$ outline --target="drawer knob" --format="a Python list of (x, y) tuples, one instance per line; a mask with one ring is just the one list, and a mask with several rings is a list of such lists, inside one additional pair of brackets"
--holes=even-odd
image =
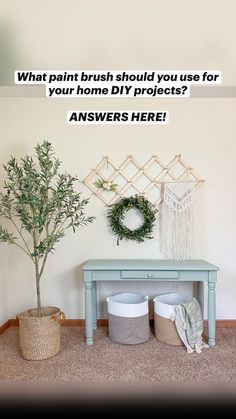
[(148, 278), (152, 278), (153, 276), (153, 274), (149, 273), (147, 275)]

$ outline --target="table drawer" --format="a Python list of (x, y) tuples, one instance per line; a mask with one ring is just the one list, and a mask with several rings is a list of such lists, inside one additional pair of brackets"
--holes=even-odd
[(178, 279), (180, 274), (176, 271), (153, 271), (149, 270), (139, 271), (123, 270), (125, 271), (121, 271), (121, 278), (128, 279)]

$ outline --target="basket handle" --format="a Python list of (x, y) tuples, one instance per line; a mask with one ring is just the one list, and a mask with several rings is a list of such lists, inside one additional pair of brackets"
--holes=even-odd
[(66, 317), (64, 312), (62, 311), (61, 310), (60, 315), (61, 319), (60, 317), (61, 322), (63, 319), (64, 321)]
[(52, 319), (60, 322), (59, 323), (65, 319), (65, 313), (62, 311), (61, 310), (59, 314), (60, 318), (58, 320), (58, 316), (55, 314), (51, 316), (51, 320)]

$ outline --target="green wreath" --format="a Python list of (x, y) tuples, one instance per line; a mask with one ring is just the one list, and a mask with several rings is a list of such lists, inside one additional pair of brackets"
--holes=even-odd
[[(140, 195), (136, 195), (128, 198), (123, 198), (116, 202), (112, 207), (108, 209), (108, 214), (107, 216), (112, 230), (114, 234), (118, 236), (117, 241), (117, 245), (119, 245), (119, 241), (124, 238), (138, 242), (142, 242), (146, 239), (154, 238), (151, 235), (156, 217), (155, 215), (157, 211), (149, 201)], [(131, 230), (123, 224), (124, 217), (126, 212), (132, 208), (137, 209), (142, 215), (144, 220), (141, 226), (135, 230)]]

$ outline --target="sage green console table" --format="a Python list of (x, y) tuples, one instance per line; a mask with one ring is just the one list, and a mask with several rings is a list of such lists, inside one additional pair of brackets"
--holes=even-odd
[(204, 283), (208, 283), (208, 342), (210, 346), (215, 346), (215, 291), (218, 267), (203, 260), (188, 260), (182, 261), (160, 260), (109, 259), (88, 260), (83, 264), (83, 268), (85, 291), (85, 321), (86, 341), (87, 345), (93, 345), (93, 332), (97, 327), (97, 307), (96, 284), (99, 281), (116, 281), (120, 282), (125, 281), (175, 281), (194, 282), (197, 286), (197, 296), (203, 312), (204, 306)]

